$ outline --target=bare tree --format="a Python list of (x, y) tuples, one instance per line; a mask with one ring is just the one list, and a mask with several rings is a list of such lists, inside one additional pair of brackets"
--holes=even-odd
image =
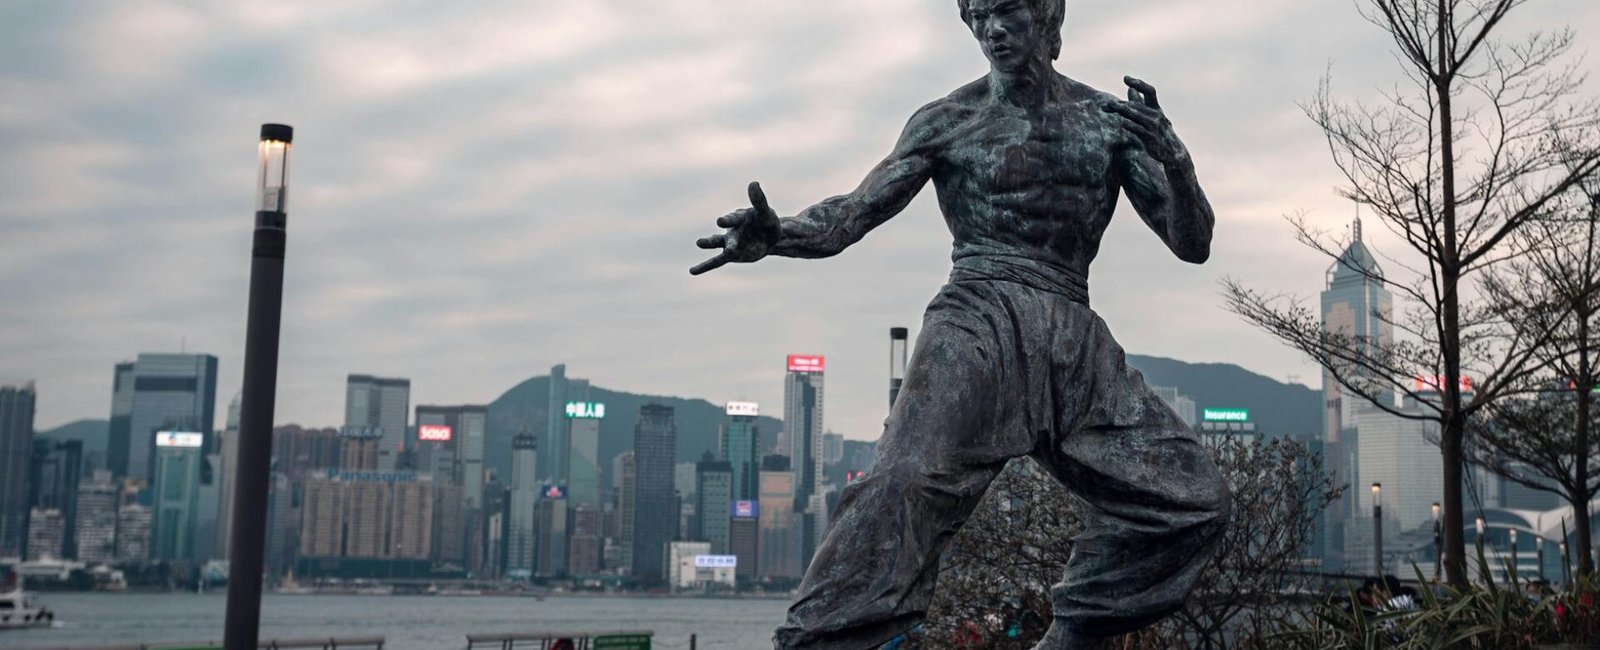
[[(1302, 568), (1321, 510), (1339, 495), (1318, 457), (1291, 439), (1224, 438), (1209, 445), (1233, 496), (1230, 520), (1215, 561), (1202, 573), (1185, 607), (1153, 628), (1119, 640), (1115, 648), (1227, 648), (1234, 639), (1250, 637), (1253, 630), (1274, 630), (1287, 611), (1280, 605), (1284, 597), (1313, 589)], [(980, 647), (988, 649), (1031, 648), (1051, 621), (1050, 586), (1060, 580), (1072, 549), (1071, 538), (1080, 528), (1077, 502), (1051, 477), (1030, 460), (1013, 461), (990, 488), (983, 501), (944, 554), (934, 605), (915, 643), (924, 648)]]
[[(1406, 277), (1380, 277), (1370, 268), (1351, 268), (1393, 288), (1410, 308), (1386, 318), (1403, 339), (1392, 342), (1326, 330), (1300, 301), (1258, 293), (1231, 279), (1224, 282), (1230, 309), (1318, 362), (1344, 390), (1398, 416), (1437, 422), (1444, 481), (1443, 507), (1444, 563), (1451, 583), (1467, 583), (1463, 533), (1463, 450), (1468, 420), (1494, 401), (1528, 389), (1540, 366), (1534, 354), (1548, 334), (1507, 329), (1484, 304), (1462, 296), (1473, 274), (1494, 267), (1516, 253), (1506, 242), (1523, 226), (1548, 212), (1555, 201), (1600, 169), (1595, 133), (1600, 106), (1576, 96), (1585, 76), (1571, 56), (1572, 31), (1538, 32), (1512, 42), (1495, 38), (1508, 15), (1528, 0), (1357, 0), (1362, 15), (1392, 38), (1397, 61), (1408, 82), (1384, 93), (1382, 103), (1345, 102), (1334, 99), (1327, 79), (1304, 109), (1325, 134), (1335, 163), (1347, 181), (1341, 194), (1370, 210), (1409, 250), (1406, 257), (1389, 259)], [(1338, 260), (1338, 241), (1294, 216), (1298, 240)], [(1397, 392), (1421, 409), (1398, 408)], [(1419, 375), (1439, 378), (1419, 387), (1412, 380)], [(1463, 377), (1471, 377), (1471, 391), (1463, 391)]]
[(1600, 384), (1600, 335), (1594, 319), (1600, 310), (1600, 190), (1592, 184), (1565, 195), (1548, 216), (1528, 225), (1514, 239), (1525, 254), (1485, 277), (1484, 294), (1501, 319), (1514, 329), (1529, 332), (1554, 332), (1538, 355), (1547, 370), (1548, 388), (1538, 395), (1494, 403), (1471, 422), (1472, 439), (1467, 448), (1469, 457), (1477, 464), (1524, 486), (1558, 494), (1575, 510), (1571, 525), (1580, 575), (1593, 571), (1588, 504), (1600, 489), (1600, 439), (1593, 435), (1595, 390)]

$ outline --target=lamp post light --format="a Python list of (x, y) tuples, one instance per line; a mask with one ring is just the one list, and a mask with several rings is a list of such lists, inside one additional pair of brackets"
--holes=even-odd
[(1381, 494), (1381, 483), (1373, 482), (1371, 486), (1373, 501), (1374, 545), (1375, 575), (1380, 576), (1384, 575), (1382, 517)]
[(890, 404), (891, 408), (896, 400), (904, 380), (907, 362), (908, 329), (904, 327), (891, 327), (890, 332), (891, 347), (890, 370)]
[(1433, 540), (1435, 556), (1434, 581), (1436, 583), (1440, 582), (1441, 572), (1442, 533), (1440, 516), (1441, 514), (1441, 505), (1438, 501), (1431, 504), (1433, 519)]
[(1564, 540), (1559, 543), (1559, 549), (1562, 559), (1562, 570), (1563, 584), (1570, 584), (1570, 558), (1568, 555), (1568, 549), (1567, 542)]
[(283, 267), (285, 257), (289, 158), (294, 129), (284, 124), (260, 125), (259, 166), (241, 406), (239, 442), (233, 460), (237, 465), (230, 544), (230, 573), (224, 638), (226, 650), (256, 650), (258, 642), (272, 442), (272, 432), (281, 318)]

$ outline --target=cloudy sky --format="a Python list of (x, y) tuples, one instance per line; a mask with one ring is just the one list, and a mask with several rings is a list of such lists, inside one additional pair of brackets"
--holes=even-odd
[[(721, 400), (747, 398), (778, 408), (785, 353), (828, 355), (828, 426), (853, 438), (875, 438), (884, 413), (888, 327), (912, 326), (948, 271), (949, 240), (929, 188), (900, 216), (839, 257), (820, 261), (773, 259), (692, 279), (685, 270), (703, 257), (693, 244), (717, 216), (743, 205), (745, 183), (759, 179), (780, 214), (848, 190), (889, 148), (912, 111), (987, 71), (951, 0), (375, 2), (8, 2), (0, 11), (0, 381), (37, 380), (39, 429), (108, 413), (112, 364), (142, 351), (199, 351), (220, 357), (222, 402), (240, 387), (258, 123), (278, 120), (296, 127), (278, 421), (333, 425), (341, 419), (344, 375), (354, 372), (411, 377), (414, 403), (480, 403), (557, 362), (607, 388)], [(1316, 369), (1221, 309), (1217, 280), (1231, 274), (1265, 291), (1315, 295), (1328, 262), (1294, 243), (1282, 215), (1301, 210), (1331, 232), (1344, 228), (1354, 210), (1333, 193), (1339, 181), (1319, 134), (1297, 108), (1329, 68), (1340, 95), (1363, 98), (1396, 80), (1384, 35), (1360, 19), (1351, 0), (1070, 0), (1060, 70), (1092, 85), (1118, 92), (1124, 73), (1152, 81), (1194, 157), (1219, 219), (1212, 260), (1200, 268), (1179, 262), (1125, 209), (1110, 229), (1091, 278), (1092, 301), (1130, 352), (1232, 364), (1317, 386)], [(1600, 42), (1600, 4), (1591, 0), (1536, 0), (1504, 32), (1572, 25), (1581, 50)]]

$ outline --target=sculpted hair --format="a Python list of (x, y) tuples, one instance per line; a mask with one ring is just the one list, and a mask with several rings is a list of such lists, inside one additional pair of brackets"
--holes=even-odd
[[(1039, 24), (1048, 28), (1044, 35), (1050, 50), (1050, 56), (1052, 60), (1059, 58), (1062, 42), (1061, 32), (1064, 24), (1065, 8), (1065, 0), (1024, 0), (1037, 18), (1040, 19)], [(957, 0), (962, 21), (970, 25), (969, 0)]]

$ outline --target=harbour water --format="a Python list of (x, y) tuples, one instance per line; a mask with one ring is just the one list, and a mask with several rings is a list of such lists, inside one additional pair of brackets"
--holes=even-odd
[[(266, 595), (263, 600), (262, 639), (381, 635), (387, 638), (386, 650), (460, 650), (468, 633), (558, 631), (653, 630), (655, 648), (687, 648), (690, 634), (696, 634), (700, 650), (747, 650), (770, 648), (770, 633), (782, 620), (788, 600), (630, 597), (553, 597), (542, 600), (513, 597), (463, 596)], [(0, 632), (0, 648), (218, 640), (222, 636), (226, 594), (142, 593), (44, 593), (38, 598), (56, 613), (56, 628)]]

